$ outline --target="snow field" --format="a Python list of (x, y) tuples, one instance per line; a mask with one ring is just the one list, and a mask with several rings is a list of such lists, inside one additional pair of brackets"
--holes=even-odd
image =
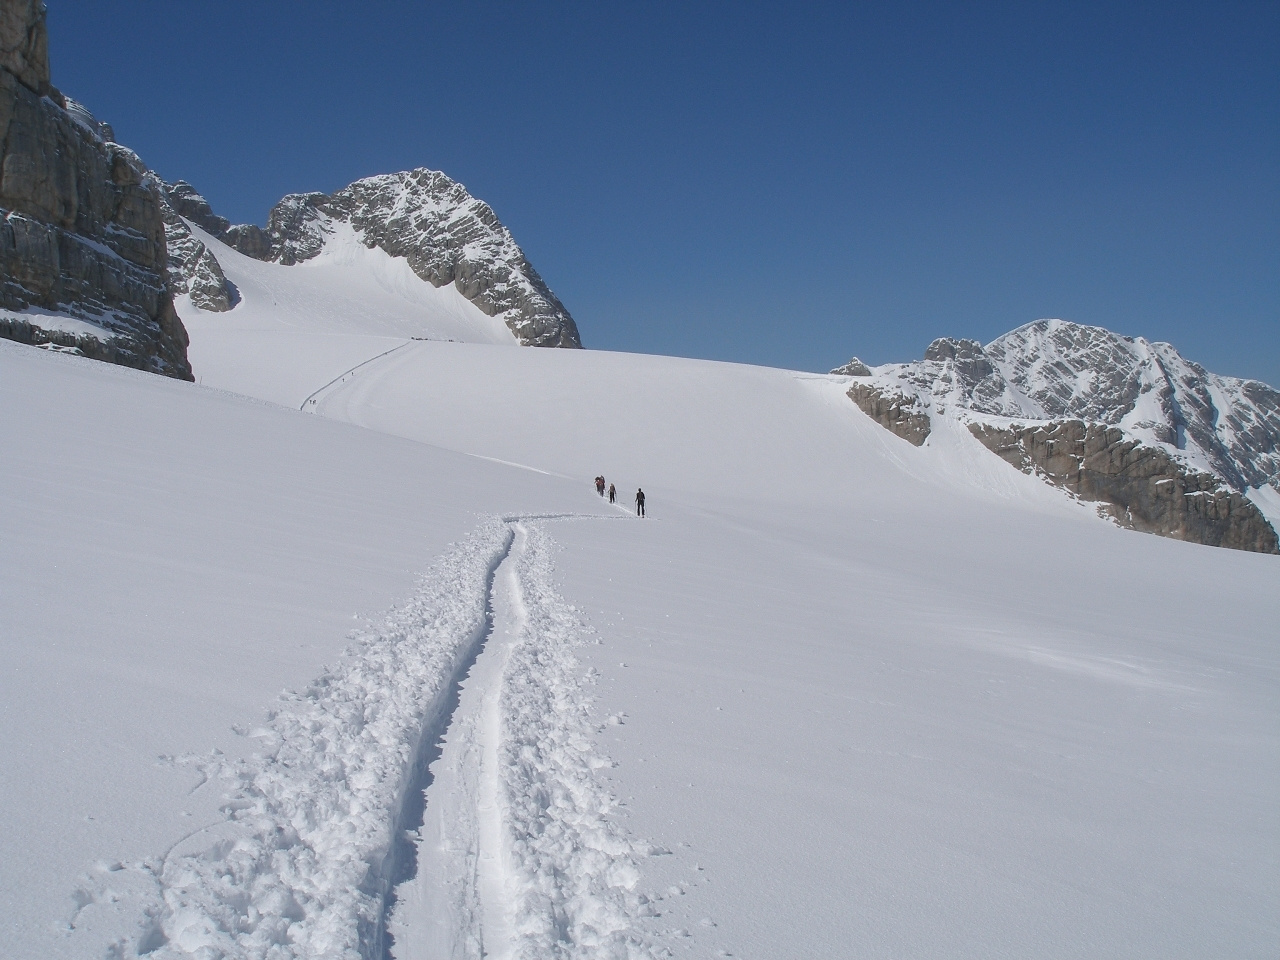
[(251, 733), (283, 689), (302, 690), (343, 654), (352, 629), (413, 597), (416, 578), (474, 527), (481, 513), (592, 509), (579, 484), (365, 431), (218, 391), (8, 342), (0, 342), (0, 400), (14, 415), (0, 419), (0, 657), (0, 807), (7, 825), (0, 835), (0, 951), (19, 960), (102, 956), (111, 944), (155, 945), (142, 928), (164, 931), (144, 910), (166, 908), (156, 880), (167, 850), (179, 858), (211, 847), (228, 821), (224, 789), (235, 784), (213, 775), (262, 750)]
[[(394, 956), (500, 956), (526, 960), (590, 957), (643, 958), (653, 956), (633, 923), (648, 911), (635, 861), (658, 851), (630, 839), (614, 818), (616, 803), (597, 773), (611, 764), (595, 750), (588, 684), (572, 651), (587, 639), (588, 631), (553, 587), (550, 537), (536, 523), (488, 519), (433, 565), (414, 595), (304, 689), (285, 695), (249, 735), (263, 752), (237, 760), (218, 753), (178, 758), (224, 790), (223, 819), (189, 832), (160, 856), (111, 864), (86, 875), (72, 897), (79, 907), (71, 922), (71, 950), (76, 956), (246, 958), (363, 958), (383, 956), (386, 917), (397, 878), (422, 868), (405, 893), (443, 902), (448, 922), (442, 929), (411, 899), (396, 913)], [(467, 783), (465, 798), (428, 788), (425, 807), (443, 846), (455, 851), (453, 864), (422, 842), (408, 865), (400, 836), (411, 824), (424, 761), (447, 725), (450, 739), (469, 746), (451, 783)], [(490, 673), (490, 684), (451, 716), (453, 687), (464, 672), (479, 668)], [(107, 910), (115, 924), (91, 915)], [(437, 949), (442, 931), (449, 953)]]
[(502, 320), (487, 315), (449, 284), (438, 288), (416, 276), (404, 258), (393, 258), (380, 249), (365, 247), (350, 224), (337, 223), (323, 251), (315, 258), (290, 266), (250, 259), (189, 222), (193, 234), (211, 250), (241, 298), (231, 311), (219, 313), (199, 310), (184, 296), (178, 298), (176, 308), (193, 341), (188, 355), (203, 382), (296, 408), (315, 390), (357, 365), (415, 337), (515, 346), (515, 338)]
[[(242, 381), (270, 399), (275, 375), (301, 389), (290, 411), (32, 350), (1, 353), (0, 391), (30, 415), (3, 422), (7, 485), (0, 491), (6, 656), (3, 798), (14, 831), (0, 836), (15, 957), (212, 956), (376, 955), (390, 886), (395, 960), (445, 956), (906, 956), (1069, 957), (1269, 956), (1279, 934), (1277, 689), (1275, 560), (1120, 531), (979, 449), (963, 431), (940, 431), (918, 450), (874, 424), (844, 398), (841, 378), (665, 358), (413, 341), (322, 392), (319, 418), (297, 413), (301, 398), (400, 341), (339, 356), (321, 378), (307, 329), (270, 358), (251, 356)], [(383, 697), (392, 657), (423, 656), (436, 643), (442, 682)], [(352, 610), (404, 610), (430, 594), (396, 649), (397, 611), (337, 662)], [(587, 485), (598, 472), (618, 483), (622, 504), (611, 510)], [(246, 722), (260, 756), (230, 748), (222, 730)], [(85, 868), (70, 931), (48, 932)], [(648, 492), (651, 520), (622, 520), (637, 484)], [(411, 584), (432, 557), (440, 595)], [(298, 691), (257, 723), (282, 686)], [(617, 522), (556, 522), (588, 512)], [(448, 639), (455, 626), (482, 639)]]

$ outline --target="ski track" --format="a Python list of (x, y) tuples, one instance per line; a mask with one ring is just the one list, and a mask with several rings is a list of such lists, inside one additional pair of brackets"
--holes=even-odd
[[(222, 820), (193, 831), (156, 859), (99, 865), (72, 895), (76, 908), (67, 929), (75, 956), (216, 960), (315, 958), (382, 960), (392, 954), (386, 933), (396, 911), (395, 886), (414, 874), (414, 827), (426, 788), (428, 822), (436, 815), (428, 771), (440, 740), (468, 739), (462, 791), (453, 790), (440, 813), (464, 835), (449, 848), (418, 846), (418, 853), (443, 858), (421, 866), (429, 876), (463, 878), (448, 886), (453, 957), (500, 956), (523, 960), (668, 956), (635, 928), (654, 908), (637, 888), (639, 858), (666, 852), (629, 838), (615, 817), (617, 805), (598, 772), (612, 764), (595, 749), (590, 697), (572, 650), (592, 634), (555, 589), (548, 521), (608, 517), (558, 515), (486, 518), (423, 576), (414, 598), (361, 635), (340, 661), (301, 691), (287, 694), (252, 736), (263, 740), (266, 752), (237, 762), (218, 755), (177, 760), (198, 767), (208, 781), (230, 782)], [(480, 676), (472, 710), (461, 679)]]
[(375, 362), (412, 344), (416, 340), (406, 340), (405, 342), (361, 362), (340, 374), (321, 387), (314, 391), (304, 399), (299, 408), (301, 411), (306, 411), (309, 405), (318, 404), (323, 395), (330, 389), (342, 384), (364, 367)]

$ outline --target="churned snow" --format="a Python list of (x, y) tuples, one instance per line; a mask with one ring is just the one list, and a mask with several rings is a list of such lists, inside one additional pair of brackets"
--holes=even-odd
[[(394, 317), (285, 296), (274, 265), (232, 264), (242, 306), (191, 324), (196, 386), (0, 343), (0, 388), (14, 416), (0, 423), (6, 457), (0, 530), (0, 638), (5, 650), (0, 880), (7, 953), (16, 957), (430, 957), (1269, 956), (1280, 937), (1280, 757), (1277, 559), (1121, 531), (987, 453), (957, 421), (917, 449), (871, 422), (843, 395), (847, 378), (669, 358), (416, 340)], [(590, 486), (600, 472), (619, 487), (612, 507)], [(237, 311), (258, 302), (261, 313), (234, 336)], [(634, 518), (635, 488), (647, 491), (649, 518)]]

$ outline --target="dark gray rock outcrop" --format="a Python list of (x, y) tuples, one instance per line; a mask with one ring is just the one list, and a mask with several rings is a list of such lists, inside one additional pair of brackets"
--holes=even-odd
[(968, 429), (988, 448), (1021, 471), (1038, 474), (1083, 500), (1102, 503), (1106, 514), (1124, 527), (1192, 542), (1270, 554), (1280, 553), (1276, 533), (1250, 499), (1227, 487), (1213, 474), (1193, 471), (1158, 447), (1140, 443), (1117, 428), (1078, 420), (1066, 420), (1032, 426), (1014, 425), (1007, 428), (973, 422)]
[(49, 84), (44, 4), (27, 0), (0, 0), (0, 336), (29, 343), (59, 345), (92, 357), (186, 379), (193, 378), (186, 356), (187, 339), (167, 285), (167, 252), (159, 184), (133, 152), (111, 140), (110, 128), (95, 121), (85, 108), (65, 98)]
[(161, 211), (164, 224), (168, 256), (168, 281), (173, 295), (186, 294), (197, 308), (213, 312), (226, 312), (239, 300), (233, 284), (228, 281), (219, 262), (204, 242), (197, 238), (172, 203), (172, 189), (163, 189)]
[(890, 391), (871, 385), (859, 383), (852, 385), (847, 394), (868, 416), (898, 436), (916, 446), (922, 446), (931, 431), (931, 421), (928, 411), (920, 405), (915, 397), (903, 393)]
[(51, 92), (45, 7), (43, 0), (5, 0), (0, 6), (0, 68), (6, 71), (39, 96), (45, 96)]

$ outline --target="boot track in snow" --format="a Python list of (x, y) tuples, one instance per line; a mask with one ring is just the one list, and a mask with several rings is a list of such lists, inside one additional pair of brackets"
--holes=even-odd
[(219, 756), (194, 761), (209, 778), (232, 781), (224, 819), (195, 831), (159, 858), (122, 865), (84, 877), (67, 932), (79, 954), (166, 959), (202, 955), (269, 960), (322, 957), (349, 960), (506, 957), (521, 960), (653, 955), (635, 922), (653, 911), (637, 887), (636, 859), (656, 851), (629, 838), (614, 818), (616, 804), (597, 772), (610, 762), (596, 752), (589, 697), (572, 650), (591, 633), (555, 590), (546, 518), (489, 518), (431, 567), (410, 603), (395, 609), (336, 665), (299, 693), (287, 695), (253, 735), (264, 741), (264, 754), (232, 763)]

